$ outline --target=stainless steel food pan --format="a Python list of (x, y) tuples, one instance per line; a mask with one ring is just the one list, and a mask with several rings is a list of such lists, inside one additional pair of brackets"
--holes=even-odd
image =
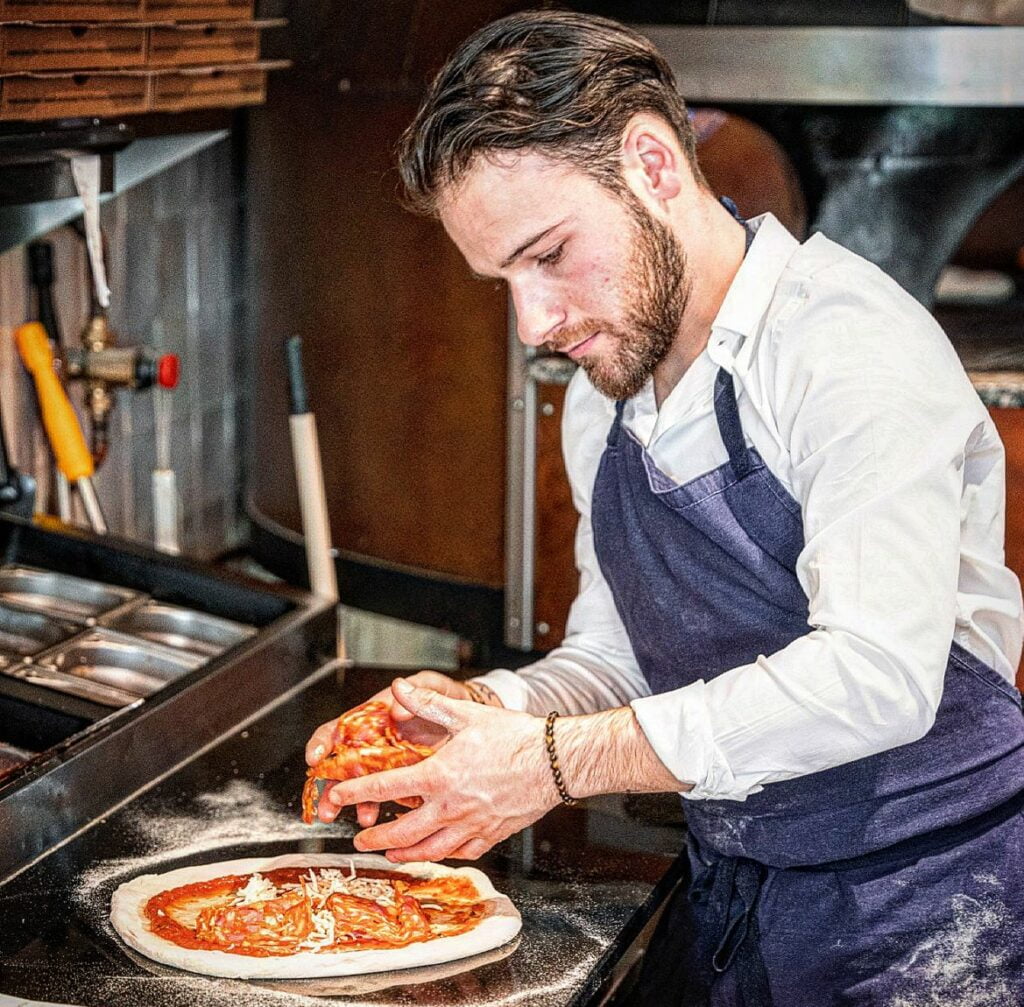
[(119, 690), (135, 697), (145, 697), (162, 688), (170, 682), (205, 663), (205, 659), (197, 655), (161, 647), (106, 629), (96, 629), (87, 632), (39, 656), (35, 663), (62, 673)]
[(28, 664), (23, 664), (4, 671), (8, 675), (31, 683), (38, 686), (89, 700), (101, 705), (118, 709), (130, 706), (142, 702), (142, 698), (138, 695), (72, 674), (67, 674), (52, 667)]
[(115, 630), (175, 649), (211, 658), (254, 636), (257, 629), (236, 622), (189, 609), (150, 600), (99, 621)]
[(128, 589), (69, 575), (22, 566), (0, 567), (0, 601), (46, 613), (59, 618), (87, 624), (104, 612), (108, 612), (139, 597), (138, 593)]
[(78, 632), (80, 628), (72, 623), (57, 619), (38, 611), (23, 610), (0, 604), (0, 658), (7, 659), (4, 663), (11, 663), (29, 657), (54, 646)]

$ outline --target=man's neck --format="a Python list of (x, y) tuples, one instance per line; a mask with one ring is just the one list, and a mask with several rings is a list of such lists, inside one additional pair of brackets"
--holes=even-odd
[(658, 409), (707, 345), (714, 320), (742, 263), (746, 244), (746, 233), (725, 207), (709, 195), (700, 201), (695, 229), (688, 228), (690, 234), (703, 233), (707, 239), (694, 247), (694, 242), (684, 242), (687, 252), (687, 271), (690, 289), (682, 324), (671, 349), (654, 371), (654, 398)]

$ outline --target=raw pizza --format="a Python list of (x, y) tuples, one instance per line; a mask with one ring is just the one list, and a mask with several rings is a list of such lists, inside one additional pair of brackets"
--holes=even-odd
[[(366, 703), (347, 712), (339, 718), (335, 727), (333, 748), (319, 763), (308, 769), (302, 796), (303, 821), (307, 824), (313, 823), (318, 797), (318, 780), (345, 780), (389, 769), (412, 765), (432, 754), (433, 749), (401, 738), (397, 733), (387, 705), (378, 701)], [(421, 804), (421, 799), (414, 796), (401, 799), (396, 802), (415, 809)]]
[(210, 975), (239, 978), (304, 978), (360, 974), (447, 962), (496, 948), (512, 939), (520, 930), (522, 918), (509, 899), (495, 890), (486, 875), (474, 868), (452, 868), (430, 863), (395, 865), (380, 855), (296, 854), (288, 856), (227, 861), (138, 877), (116, 889), (111, 906), (111, 925), (129, 946), (160, 963)]

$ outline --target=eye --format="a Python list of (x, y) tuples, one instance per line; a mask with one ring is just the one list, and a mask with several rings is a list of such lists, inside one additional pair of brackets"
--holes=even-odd
[(565, 242), (563, 242), (545, 254), (537, 257), (537, 261), (544, 266), (551, 266), (560, 261), (563, 255)]

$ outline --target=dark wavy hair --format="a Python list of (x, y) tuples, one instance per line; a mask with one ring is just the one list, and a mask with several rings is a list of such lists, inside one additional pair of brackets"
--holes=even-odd
[(436, 76), (417, 114), (399, 142), (398, 162), (408, 205), (416, 211), (436, 216), (442, 192), (462, 179), (477, 157), (488, 152), (533, 150), (577, 166), (601, 184), (621, 195), (626, 188), (621, 169), (621, 143), (629, 118), (640, 112), (654, 113), (671, 125), (699, 183), (705, 184), (696, 160), (694, 134), (668, 64), (647, 39), (613, 20), (566, 11), (534, 10), (513, 14), (483, 27), (463, 43)]

